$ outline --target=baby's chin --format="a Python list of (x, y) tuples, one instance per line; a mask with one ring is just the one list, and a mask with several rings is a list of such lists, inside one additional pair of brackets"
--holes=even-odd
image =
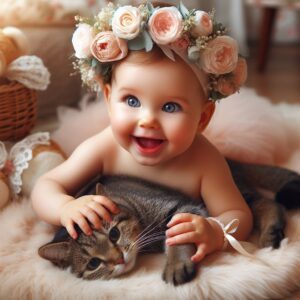
[(131, 248), (128, 252), (124, 252), (124, 264), (122, 264), (116, 265), (112, 274), (112, 278), (115, 277), (121, 276), (121, 275), (126, 273), (130, 271), (134, 268), (136, 261), (136, 260), (138, 253), (138, 248), (136, 247)]

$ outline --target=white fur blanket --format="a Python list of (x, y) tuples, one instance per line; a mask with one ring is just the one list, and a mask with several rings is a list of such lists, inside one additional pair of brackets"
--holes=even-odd
[[(177, 287), (166, 284), (162, 281), (161, 276), (164, 260), (163, 254), (141, 256), (135, 270), (124, 277), (108, 281), (86, 281), (76, 278), (67, 271), (58, 269), (37, 255), (37, 248), (52, 239), (53, 228), (37, 219), (33, 212), (28, 199), (24, 199), (20, 202), (11, 204), (0, 213), (0, 299), (124, 299), (239, 299), (300, 299), (300, 211), (290, 212), (286, 232), (287, 238), (283, 240), (279, 249), (273, 250), (269, 248), (259, 249), (255, 247), (255, 237), (251, 237), (251, 250), (258, 259), (250, 259), (234, 252), (215, 253), (205, 258), (200, 264), (197, 278), (190, 283)], [(299, 106), (284, 106), (280, 109), (290, 122), (293, 117), (293, 126), (289, 126), (289, 131), (294, 133), (287, 142), (299, 143), (299, 138), (296, 142), (294, 137), (299, 137), (300, 110)], [(299, 171), (299, 151), (294, 151), (289, 154), (289, 159), (283, 161), (285, 165), (293, 167)], [(273, 159), (276, 155), (274, 151), (270, 155)], [(296, 145), (294, 150), (300, 148)]]

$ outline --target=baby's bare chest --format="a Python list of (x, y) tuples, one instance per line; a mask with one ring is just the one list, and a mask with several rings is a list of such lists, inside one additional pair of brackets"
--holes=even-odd
[(194, 198), (199, 198), (201, 193), (201, 184), (202, 178), (201, 167), (197, 166), (197, 162), (176, 162), (168, 164), (161, 166), (147, 166), (139, 164), (129, 157), (125, 159), (115, 159), (113, 164), (107, 164), (104, 170), (105, 174), (115, 175), (122, 174), (128, 175), (140, 178), (168, 186), (172, 188), (177, 189), (189, 195)]

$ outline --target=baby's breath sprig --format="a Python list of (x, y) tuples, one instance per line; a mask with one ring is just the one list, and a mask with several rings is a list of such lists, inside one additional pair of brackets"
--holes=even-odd
[(209, 36), (201, 36), (199, 37), (195, 40), (195, 43), (199, 50), (205, 50), (207, 48), (208, 42), (213, 38)]
[(94, 28), (100, 32), (105, 31), (110, 31), (111, 29), (111, 21), (116, 8), (114, 4), (110, 2), (107, 6), (103, 8), (95, 18)]
[(183, 32), (185, 33), (190, 32), (193, 27), (194, 27), (195, 23), (195, 12), (196, 10), (194, 9), (188, 12), (190, 13), (186, 16), (185, 16), (183, 24)]

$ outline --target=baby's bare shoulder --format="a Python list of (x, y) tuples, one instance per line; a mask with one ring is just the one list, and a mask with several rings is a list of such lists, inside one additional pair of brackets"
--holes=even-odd
[(214, 145), (207, 139), (203, 136), (201, 136), (197, 138), (195, 143), (194, 150), (195, 155), (197, 158), (198, 163), (200, 163), (202, 167), (209, 167), (209, 168), (215, 165), (219, 166), (224, 164), (225, 163), (225, 159), (224, 157)]

